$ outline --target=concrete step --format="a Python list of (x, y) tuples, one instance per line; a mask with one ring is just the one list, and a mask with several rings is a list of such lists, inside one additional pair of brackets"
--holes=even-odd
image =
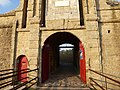
[(37, 90), (91, 90), (87, 87), (38, 87)]
[[(5, 88), (3, 89), (5, 90), (9, 90), (13, 88), (13, 86), (9, 86)], [(18, 89), (16, 90), (21, 90), (25, 88), (27, 86), (23, 86)], [(15, 86), (14, 85), (14, 87), (15, 87)]]

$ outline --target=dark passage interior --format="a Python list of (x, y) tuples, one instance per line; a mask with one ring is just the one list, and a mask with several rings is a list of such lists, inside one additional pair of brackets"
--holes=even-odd
[(73, 55), (74, 45), (66, 43), (65, 44), (59, 45), (59, 56), (60, 62), (59, 60), (61, 66), (62, 63), (63, 64), (73, 64)]
[[(60, 33), (56, 33), (47, 38), (47, 40), (46, 40), (42, 49), (42, 76), (41, 74), (42, 78), (42, 83), (47, 82), (53, 82), (50, 80), (54, 80), (51, 78), (53, 78), (57, 79), (53, 81), (59, 81), (59, 79), (63, 80), (60, 78), (65, 78), (73, 76), (73, 77), (76, 76), (75, 78), (80, 81), (79, 77), (78, 75), (80, 74), (79, 70), (80, 72), (79, 56), (79, 44), (80, 42), (78, 38), (71, 34), (66, 32), (58, 32)], [(68, 44), (69, 44), (68, 46), (64, 46)], [(64, 80), (67, 81), (69, 80)], [(65, 83), (64, 81), (63, 83)]]

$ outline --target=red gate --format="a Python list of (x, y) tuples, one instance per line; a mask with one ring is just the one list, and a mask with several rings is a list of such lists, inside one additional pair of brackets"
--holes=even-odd
[(80, 76), (83, 82), (86, 83), (86, 68), (85, 55), (85, 51), (83, 46), (81, 42), (79, 43), (79, 47), (80, 59)]
[(42, 76), (41, 74), (42, 78), (42, 82), (45, 82), (49, 77), (49, 46), (47, 45), (45, 45), (42, 50)]
[[(22, 82), (26, 82), (27, 80), (27, 78), (28, 74), (26, 73), (22, 74), (20, 73), (27, 72), (28, 65), (28, 61), (26, 57), (27, 56), (21, 56), (17, 59), (19, 59), (18, 66), (18, 81)], [(21, 70), (22, 70), (22, 71), (21, 72)]]

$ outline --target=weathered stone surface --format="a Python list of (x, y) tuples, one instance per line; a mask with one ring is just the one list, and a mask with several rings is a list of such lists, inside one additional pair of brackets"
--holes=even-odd
[(88, 86), (87, 88), (86, 86), (80, 79), (80, 78), (76, 73), (76, 71), (75, 73), (72, 65), (68, 65), (64, 66), (66, 65), (61, 65), (57, 71), (51, 74), (49, 80), (45, 82), (42, 84), (41, 83), (40, 89), (44, 89), (46, 86), (46, 89), (49, 89), (49, 87), (53, 88), (58, 87), (55, 89), (65, 89), (69, 87), (69, 90), (75, 89), (82, 90), (82, 89), (89, 90)]
[(0, 29), (0, 70), (7, 69), (11, 68), (10, 67), (10, 62), (11, 48), (10, 50), (11, 46), (11, 41), (12, 29), (10, 28), (3, 28), (5, 29)]
[[(0, 66), (0, 70), (10, 68), (12, 68), (13, 63), (17, 58), (17, 57), (21, 55), (25, 55), (28, 59), (29, 63), (29, 67), (30, 69), (37, 68), (38, 62), (39, 60), (39, 66), (41, 69), (42, 59), (41, 61), (42, 55), (42, 48), (47, 40), (51, 43), (55, 42), (57, 35), (52, 42), (47, 39), (52, 36), (54, 34), (61, 32), (65, 32), (69, 33), (79, 40), (80, 41), (81, 41), (84, 47), (85, 51), (87, 75), (87, 83), (89, 86), (89, 77), (95, 77), (96, 79), (103, 80), (99, 75), (96, 75), (92, 73), (88, 70), (89, 68), (93, 69), (97, 71), (101, 71), (105, 73), (113, 75), (112, 78), (114, 78), (114, 76), (119, 77), (120, 75), (120, 16), (119, 18), (120, 12), (120, 6), (118, 2), (117, 1), (117, 5), (116, 2), (111, 2), (111, 0), (95, 0), (83, 0), (83, 16), (81, 16), (82, 14), (79, 9), (82, 8), (79, 4), (78, 0), (67, 0), (67, 4), (63, 6), (55, 4), (57, 2), (56, 0), (52, 0), (48, 2), (46, 2), (45, 19), (45, 27), (40, 27), (42, 22), (41, 21), (44, 9), (41, 7), (43, 2), (40, 2), (43, 0), (28, 0), (28, 8), (25, 10), (23, 6), (25, 0), (20, 0), (20, 4), (18, 8), (12, 12), (1, 15), (0, 16)], [(56, 59), (55, 50), (53, 49), (50, 54), (49, 59), (53, 60), (52, 62)], [(23, 21), (26, 17), (26, 26), (22, 28)], [(84, 23), (81, 27), (80, 24), (81, 20), (84, 20)], [(110, 88), (118, 89), (116, 87), (109, 85), (109, 89)], [(79, 57), (76, 53), (75, 57)], [(104, 85), (104, 82), (99, 84)], [(52, 48), (55, 46), (53, 44)], [(57, 65), (55, 64), (55, 62), (53, 66)], [(60, 40), (63, 38), (59, 38)], [(36, 74), (34, 75), (37, 75), (37, 71)], [(110, 5), (113, 4), (114, 3), (114, 5)], [(41, 76), (40, 74), (39, 77)]]

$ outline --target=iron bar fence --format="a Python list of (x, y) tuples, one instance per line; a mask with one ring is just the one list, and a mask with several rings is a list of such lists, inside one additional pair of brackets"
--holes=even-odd
[[(93, 90), (97, 90), (95, 88), (95, 86), (97, 86), (102, 90), (106, 90), (111, 89), (113, 88), (109, 88), (108, 85), (108, 84), (111, 85), (117, 86), (117, 88), (120, 88), (120, 81), (114, 79), (105, 74), (99, 72), (91, 69), (89, 69), (90, 71), (94, 73), (103, 77), (104, 77), (104, 81), (100, 80), (90, 77), (89, 78), (91, 82), (94, 82), (89, 84), (95, 89)], [(98, 82), (98, 81), (106, 84), (105, 85), (105, 86), (100, 85)], [(109, 82), (111, 81), (115, 83), (113, 83)], [(108, 82), (108, 80), (109, 80), (109, 81)], [(94, 84), (93, 85), (93, 83), (94, 83)]]
[(9, 71), (14, 70), (12, 69), (8, 69), (4, 70), (0, 70), (0, 72)]
[[(18, 75), (27, 74), (25, 73), (29, 74), (27, 73), (38, 71), (38, 68), (34, 69), (31, 70), (29, 69), (25, 69), (18, 71), (13, 71), (13, 69), (9, 69), (3, 70), (0, 71), (0, 89), (3, 89), (7, 87), (10, 87), (10, 90), (17, 90), (19, 88), (24, 87), (21, 89), (25, 90), (29, 89), (31, 87), (36, 84), (38, 80), (37, 81), (38, 77), (36, 76), (35, 75), (32, 79), (28, 77), (21, 78), (20, 80), (17, 79)], [(24, 82), (21, 81), (25, 79), (26, 79), (28, 80)], [(6, 71), (8, 72), (5, 72)], [(19, 72), (21, 73), (18, 73)], [(35, 82), (32, 82), (33, 81)]]
[[(19, 71), (11, 71), (13, 72), (9, 72), (1, 74), (0, 75), (1, 76), (12, 74), (17, 72)], [(20, 70), (23, 71), (28, 70), (30, 69), (22, 69), (24, 70)]]

